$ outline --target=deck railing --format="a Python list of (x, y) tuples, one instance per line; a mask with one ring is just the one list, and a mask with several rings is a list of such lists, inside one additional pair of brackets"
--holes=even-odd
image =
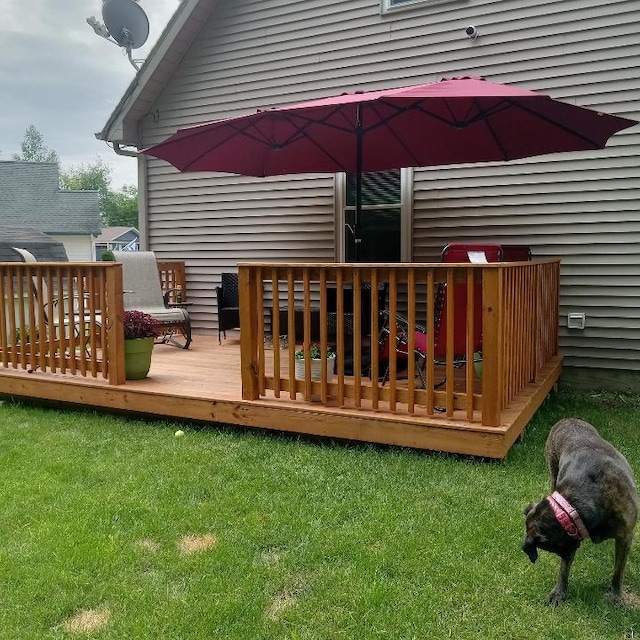
[(3, 367), (45, 371), (62, 374), (103, 377), (113, 384), (122, 384), (124, 380), (124, 350), (122, 265), (111, 262), (80, 263), (60, 262), (15, 263), (0, 263), (0, 287), (4, 302), (0, 307), (0, 363)]
[[(125, 383), (123, 309), (123, 286), (122, 265), (116, 262), (93, 262), (89, 263), (63, 262), (0, 263), (0, 291), (4, 300), (0, 307), (0, 367), (106, 379), (112, 385)], [(158, 261), (159, 276), (164, 287), (172, 289), (181, 284), (186, 298), (184, 261)]]
[[(243, 398), (282, 397), (340, 407), (365, 408), (397, 414), (434, 416), (480, 422), (487, 426), (499, 426), (502, 412), (520, 391), (557, 355), (559, 260), (545, 260), (532, 262), (467, 264), (405, 264), (399, 265), (280, 264), (246, 263), (239, 264)], [(338, 354), (335, 376), (324, 363), (319, 380), (312, 379), (310, 365), (296, 373), (296, 350), (306, 350), (315, 341), (323, 352), (332, 346)], [(389, 318), (383, 335), (395, 336), (401, 328), (422, 325), (426, 331), (426, 354), (423, 359), (411, 357), (425, 333), (409, 330), (402, 350), (388, 349), (388, 358), (380, 347), (380, 317)], [(462, 354), (454, 341), (462, 312), (466, 339)], [(376, 291), (382, 287), (389, 293), (383, 306), (376, 295), (366, 295), (365, 291)], [(461, 361), (472, 363), (480, 357), (476, 350), (481, 339), (481, 367), (459, 365)], [(444, 329), (447, 338), (436, 356), (436, 339)], [(424, 386), (417, 374), (417, 367), (423, 367)], [(443, 308), (441, 292), (448, 291)], [(456, 294), (464, 304), (456, 304)]]
[[(185, 265), (184, 261), (174, 260), (159, 260), (157, 261), (162, 290), (165, 291), (181, 289), (182, 293), (182, 298), (180, 302), (187, 302), (186, 291), (186, 280)], [(178, 302), (175, 290), (173, 291), (168, 300), (173, 303)]]

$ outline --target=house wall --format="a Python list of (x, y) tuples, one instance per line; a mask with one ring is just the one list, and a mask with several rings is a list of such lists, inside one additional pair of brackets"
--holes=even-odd
[[(141, 120), (142, 144), (158, 142), (185, 125), (357, 89), (378, 89), (471, 74), (550, 93), (554, 97), (639, 119), (640, 7), (636, 0), (492, 0), (429, 2), (381, 15), (379, 0), (238, 0), (219, 4), (153, 107), (154, 117)], [(604, 151), (544, 157), (501, 165), (462, 166), (415, 171), (413, 261), (436, 261), (446, 242), (475, 239), (531, 244), (534, 256), (562, 256), (561, 299), (561, 346), (567, 368), (640, 370), (639, 250), (640, 240), (639, 180), (640, 126), (615, 136)], [(334, 260), (334, 185), (332, 176), (257, 179), (207, 174), (180, 174), (161, 160), (147, 160), (147, 242), (160, 256), (186, 260), (195, 327), (213, 330), (216, 322), (214, 292), (221, 271), (232, 270), (238, 260)], [(586, 312), (587, 323), (584, 331), (566, 330), (566, 312)], [(472, 23), (480, 33), (474, 42), (463, 31)]]
[(63, 243), (69, 260), (73, 262), (91, 262), (95, 260), (93, 249), (92, 236), (77, 236), (55, 235), (55, 239)]

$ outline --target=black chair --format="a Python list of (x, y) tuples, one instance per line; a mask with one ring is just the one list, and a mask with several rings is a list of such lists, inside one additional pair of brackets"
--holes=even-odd
[(238, 277), (237, 273), (223, 272), (221, 275), (221, 285), (216, 288), (218, 311), (219, 339), (219, 343), (221, 343), (221, 337), (223, 334), (226, 340), (226, 329), (236, 329), (240, 327), (239, 299), (238, 286)]
[[(381, 324), (381, 319), (376, 327), (371, 327), (372, 289), (372, 284), (368, 281), (361, 282), (361, 332), (363, 336), (367, 336), (371, 334), (376, 335), (380, 328)], [(389, 286), (387, 282), (381, 282), (377, 284), (378, 313), (386, 308), (389, 290)], [(354, 296), (352, 287), (343, 289), (343, 309), (344, 313), (353, 315), (354, 307)], [(333, 313), (337, 311), (337, 296), (336, 289), (332, 288), (327, 290), (327, 308), (329, 313)]]

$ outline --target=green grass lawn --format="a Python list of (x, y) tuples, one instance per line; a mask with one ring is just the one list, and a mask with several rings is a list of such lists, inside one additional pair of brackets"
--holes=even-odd
[[(639, 399), (631, 396), (557, 394), (546, 402), (504, 462), (348, 443), (299, 439), (267, 432), (190, 426), (4, 403), (0, 408), (2, 439), (0, 443), (0, 639), (35, 640), (78, 637), (157, 640), (266, 639), (334, 640), (474, 638), (491, 639), (620, 639), (640, 637), (640, 609), (615, 609), (602, 601), (613, 568), (613, 543), (583, 545), (574, 566), (567, 604), (553, 610), (545, 602), (556, 576), (558, 559), (543, 552), (534, 566), (520, 549), (524, 532), (522, 507), (546, 495), (549, 484), (542, 451), (549, 428), (559, 418), (574, 415), (590, 421), (637, 466), (640, 454)], [(640, 592), (640, 553), (635, 543), (625, 581), (632, 598)], [(176, 428), (185, 430), (184, 437), (174, 437)]]

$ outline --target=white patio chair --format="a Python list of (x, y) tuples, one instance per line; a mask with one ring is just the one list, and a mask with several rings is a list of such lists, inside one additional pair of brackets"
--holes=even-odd
[(156, 257), (153, 251), (113, 251), (115, 260), (123, 265), (124, 310), (138, 310), (150, 315), (159, 322), (160, 334), (155, 342), (162, 343), (170, 343), (182, 349), (188, 349), (191, 342), (191, 329), (189, 312), (185, 306), (172, 306), (169, 302), (169, 298), (174, 289), (163, 292), (161, 286)]
[[(94, 312), (92, 318), (89, 309), (85, 309), (81, 317), (76, 307), (78, 301), (71, 299), (62, 292), (58, 291), (59, 297), (49, 300), (49, 288), (43, 278), (33, 274), (31, 278), (31, 286), (36, 305), (35, 311), (36, 315), (35, 319), (36, 325), (39, 325), (40, 313), (45, 326), (50, 328), (53, 339), (58, 340), (64, 336), (68, 340), (73, 330), (75, 343), (84, 348), (88, 356), (90, 356), (90, 334), (91, 326), (101, 329), (102, 321), (101, 314)], [(24, 248), (12, 247), (11, 249), (20, 256), (22, 263), (38, 263), (37, 259), (32, 252)], [(59, 306), (62, 305), (62, 313), (58, 312)], [(100, 330), (96, 333), (99, 337)]]

